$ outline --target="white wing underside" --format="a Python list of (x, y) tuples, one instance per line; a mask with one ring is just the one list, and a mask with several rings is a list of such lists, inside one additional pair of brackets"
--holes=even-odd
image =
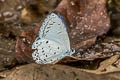
[(57, 60), (59, 60), (66, 56), (70, 56), (74, 53), (72, 51), (71, 53), (70, 44), (70, 43), (66, 28), (66, 27), (61, 18), (59, 18), (61, 17), (55, 14), (56, 13), (51, 13), (51, 15), (50, 13), (44, 21), (40, 29), (39, 35), (38, 36), (32, 46), (32, 49), (36, 49), (33, 53), (32, 55), (34, 60), (38, 63), (41, 64), (45, 64), (53, 62)]

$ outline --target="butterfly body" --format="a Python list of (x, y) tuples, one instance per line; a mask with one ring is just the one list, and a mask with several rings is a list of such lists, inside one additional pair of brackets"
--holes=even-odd
[(62, 17), (57, 14), (53, 12), (49, 14), (45, 19), (40, 29), (39, 34), (32, 46), (32, 49), (36, 49), (35, 50), (32, 54), (33, 60), (39, 64), (46, 64), (51, 63), (55, 61), (57, 61), (65, 57), (66, 56), (71, 56), (74, 52), (73, 53), (70, 47), (70, 43), (66, 28), (66, 27), (62, 18)]

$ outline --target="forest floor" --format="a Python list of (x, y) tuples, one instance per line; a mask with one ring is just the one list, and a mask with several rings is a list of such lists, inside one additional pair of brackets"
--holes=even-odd
[[(120, 80), (120, 52), (118, 51), (117, 54), (111, 56), (106, 58), (99, 58), (92, 61), (81, 60), (79, 66), (66, 64), (65, 65), (61, 64), (49, 65), (41, 65), (34, 63), (23, 63), (19, 64), (15, 56), (16, 54), (15, 49), (17, 37), (23, 32), (25, 32), (29, 30), (29, 29), (33, 29), (37, 23), (37, 22), (30, 23), (28, 22), (26, 25), (26, 21), (21, 22), (21, 11), (24, 9), (25, 5), (25, 1), (23, 0), (0, 0), (0, 80)], [(111, 46), (112, 43), (113, 47), (113, 51), (114, 50), (120, 50), (120, 13), (115, 12), (111, 17), (113, 25), (118, 26), (116, 27), (111, 29), (102, 41), (103, 45), (106, 45)], [(27, 19), (29, 21), (31, 21), (31, 19), (29, 18), (24, 18)], [(111, 43), (111, 44), (108, 43), (112, 42)]]

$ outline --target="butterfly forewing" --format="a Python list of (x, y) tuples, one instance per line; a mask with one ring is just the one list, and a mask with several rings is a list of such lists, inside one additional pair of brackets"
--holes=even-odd
[(57, 15), (56, 13), (52, 13), (48, 15), (43, 24), (45, 23), (47, 25), (42, 25), (40, 32), (41, 31), (39, 34), (40, 38), (43, 38), (52, 40), (58, 42), (64, 47), (69, 50), (70, 50), (70, 45), (69, 41), (70, 43), (69, 38), (66, 30), (66, 26), (65, 25), (59, 16), (60, 15)]

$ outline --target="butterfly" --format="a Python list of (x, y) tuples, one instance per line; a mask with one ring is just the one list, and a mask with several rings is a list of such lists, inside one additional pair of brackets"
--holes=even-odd
[(38, 36), (32, 45), (32, 49), (36, 50), (32, 53), (33, 61), (34, 59), (36, 63), (41, 64), (46, 64), (53, 63), (58, 61), (66, 56), (71, 56), (74, 52), (75, 54), (75, 50), (71, 49), (70, 47), (70, 43), (67, 31), (66, 26), (63, 19), (62, 18), (59, 14), (55, 12), (51, 12), (44, 20), (41, 26), (40, 30), (38, 34)]

